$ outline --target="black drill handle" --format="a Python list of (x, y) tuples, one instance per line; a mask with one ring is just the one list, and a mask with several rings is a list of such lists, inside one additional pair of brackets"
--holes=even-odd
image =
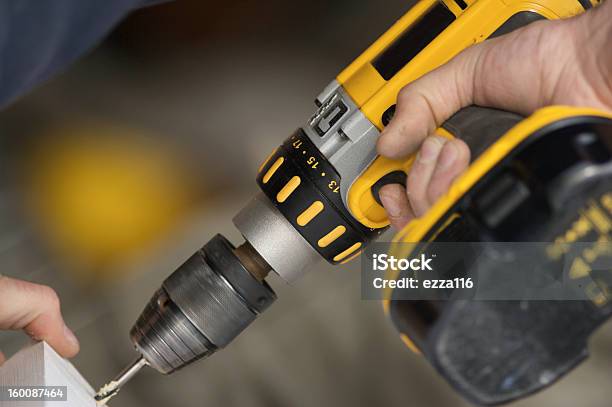
[(448, 131), (454, 136), (464, 141), (470, 149), (471, 153), (471, 161), (473, 161), (478, 157), (489, 147), (509, 130), (525, 118), (517, 114), (497, 109), (481, 107), (473, 105), (461, 110), (448, 119), (441, 127)]

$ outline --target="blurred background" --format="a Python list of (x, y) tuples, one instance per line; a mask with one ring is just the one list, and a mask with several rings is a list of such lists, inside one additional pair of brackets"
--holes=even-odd
[[(133, 12), (98, 48), (62, 74), (0, 113), (0, 273), (53, 286), (61, 297), (64, 316), (81, 341), (81, 352), (73, 362), (94, 387), (105, 383), (135, 356), (127, 333), (161, 280), (212, 236), (221, 232), (235, 242), (241, 240), (230, 219), (256, 191), (255, 173), (262, 160), (314, 111), (313, 99), (336, 74), (411, 6), (411, 1), (337, 0), (333, 2), (314, 0), (224, 1), (181, 0)], [(277, 279), (271, 280), (280, 300), (223, 352), (165, 378), (150, 369), (134, 379), (112, 402), (111, 406), (374, 406), (467, 406), (424, 360), (405, 348), (376, 301), (361, 301), (358, 262), (336, 269), (324, 263), (291, 288)], [(612, 402), (612, 327), (609, 323), (598, 332), (591, 344), (592, 357), (553, 388), (521, 402), (515, 406), (610, 406)], [(0, 347), (9, 355), (28, 343), (23, 334), (0, 332)]]

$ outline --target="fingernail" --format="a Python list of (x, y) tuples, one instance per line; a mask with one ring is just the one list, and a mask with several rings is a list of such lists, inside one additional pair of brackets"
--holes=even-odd
[(422, 163), (429, 163), (435, 161), (438, 155), (444, 144), (442, 137), (432, 136), (426, 138), (422, 144), (418, 154), (418, 160)]
[(79, 347), (79, 342), (72, 330), (65, 325), (64, 326), (64, 335), (67, 340), (73, 345), (77, 347)]
[(396, 199), (392, 194), (386, 193), (380, 193), (380, 198), (383, 205), (389, 216), (395, 218), (399, 217), (401, 214), (401, 208)]
[(458, 150), (453, 142), (448, 142), (442, 152), (440, 156), (438, 161), (438, 165), (440, 169), (446, 169), (453, 165), (457, 158), (458, 154)]

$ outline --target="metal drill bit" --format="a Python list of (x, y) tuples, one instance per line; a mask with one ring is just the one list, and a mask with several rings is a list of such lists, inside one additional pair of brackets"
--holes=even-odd
[(132, 363), (117, 375), (113, 380), (101, 387), (97, 394), (94, 397), (98, 405), (105, 405), (123, 386), (127, 382), (143, 367), (149, 363), (141, 355)]

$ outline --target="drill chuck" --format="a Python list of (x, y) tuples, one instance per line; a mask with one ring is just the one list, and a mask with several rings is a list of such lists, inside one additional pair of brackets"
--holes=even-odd
[[(200, 250), (193, 255), (165, 280), (161, 287), (153, 296), (131, 330), (130, 336), (136, 348), (152, 367), (162, 373), (168, 374), (196, 360), (210, 355), (230, 342), (275, 301), (275, 294), (265, 281), (254, 277), (263, 273), (252, 273), (244, 266), (231, 243), (220, 235), (216, 235)], [(256, 255), (256, 251), (250, 250), (249, 254)], [(260, 260), (257, 264), (266, 264)]]

